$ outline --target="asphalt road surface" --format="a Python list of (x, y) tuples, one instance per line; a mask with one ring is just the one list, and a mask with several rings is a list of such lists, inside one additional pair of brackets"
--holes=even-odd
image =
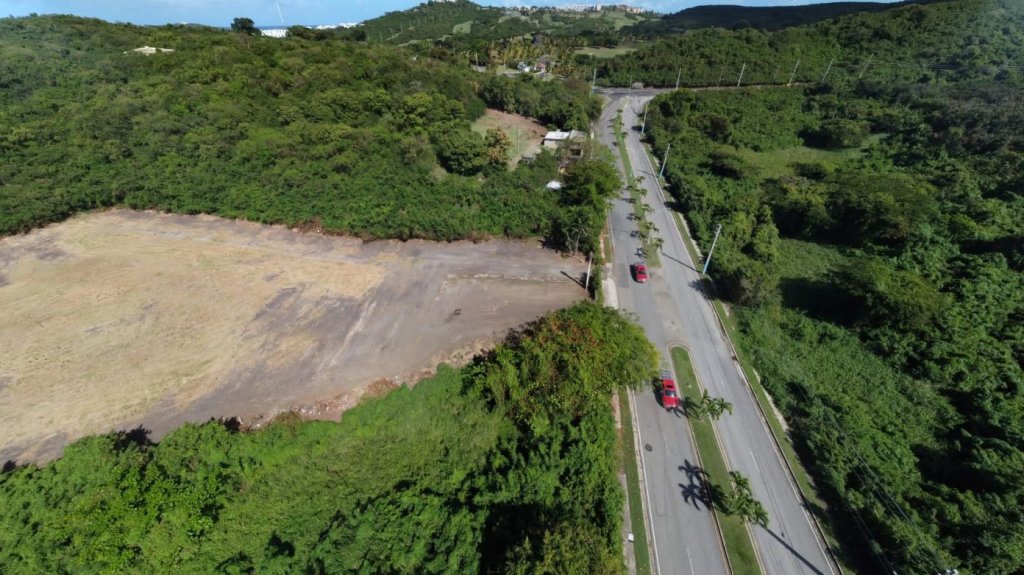
[[(698, 378), (712, 396), (723, 397), (734, 405), (734, 412), (715, 423), (729, 467), (749, 477), (754, 495), (764, 504), (771, 520), (766, 528), (752, 526), (755, 546), (766, 575), (838, 574), (824, 546), (750, 390), (739, 371), (710, 302), (700, 288), (699, 275), (666, 204), (666, 198), (657, 182), (657, 172), (640, 144), (639, 127), (644, 104), (654, 95), (654, 91), (605, 90), (609, 100), (597, 127), (598, 140), (611, 147), (614, 141), (613, 120), (622, 108), (627, 150), (647, 203), (654, 209), (648, 216), (665, 242), (660, 255), (661, 267), (649, 270), (650, 282), (640, 285), (632, 281), (629, 265), (638, 261), (639, 240), (632, 236), (637, 224), (629, 218), (633, 208), (623, 197), (614, 201), (611, 222), (614, 250), (613, 275), (620, 307), (636, 314), (649, 337), (666, 359), (670, 346), (683, 345), (689, 350)], [(647, 496), (658, 573), (728, 573), (713, 519), (694, 484), (700, 476), (692, 471), (697, 464), (687, 422), (660, 408), (651, 389), (636, 393), (636, 406)]]

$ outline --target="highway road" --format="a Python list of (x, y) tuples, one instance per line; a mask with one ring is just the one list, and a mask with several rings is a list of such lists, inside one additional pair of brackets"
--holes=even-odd
[[(652, 561), (655, 572), (665, 575), (714, 574), (728, 572), (716, 525), (706, 501), (701, 476), (693, 471), (699, 468), (696, 452), (686, 421), (677, 413), (668, 412), (659, 405), (652, 388), (637, 391), (633, 399), (646, 489), (646, 507), (653, 536), (654, 552)], [(679, 341), (681, 323), (676, 320), (667, 321), (661, 309), (672, 310), (673, 306), (666, 282), (656, 281), (640, 286), (632, 282), (629, 265), (634, 260), (639, 242), (630, 235), (637, 227), (629, 217), (633, 208), (621, 197), (610, 214), (614, 254), (613, 276), (620, 308), (636, 314), (648, 337), (666, 358), (669, 344)], [(600, 120), (599, 140), (610, 148), (614, 135), (611, 125), (619, 108), (612, 105), (606, 107)]]
[[(621, 108), (627, 134), (626, 145), (632, 166), (652, 211), (648, 217), (656, 226), (665, 242), (660, 255), (661, 267), (650, 270), (651, 280), (643, 285), (632, 282), (629, 265), (637, 260), (638, 240), (630, 236), (637, 224), (631, 220), (632, 206), (621, 197), (612, 204), (611, 223), (614, 257), (612, 275), (621, 309), (633, 312), (665, 359), (670, 345), (683, 345), (689, 350), (699, 379), (713, 396), (723, 397), (734, 405), (734, 412), (715, 423), (729, 467), (749, 477), (754, 495), (763, 503), (771, 520), (766, 528), (752, 526), (755, 546), (766, 575), (838, 575), (765, 422), (752, 393), (733, 359), (732, 349), (720, 327), (713, 308), (700, 288), (698, 273), (668, 209), (653, 166), (641, 144), (638, 129), (644, 105), (656, 92), (652, 91), (604, 90), (609, 101), (597, 125), (598, 140), (610, 147), (614, 141), (613, 120)], [(639, 430), (650, 515), (656, 551), (658, 573), (727, 573), (714, 524), (704, 502), (692, 499), (693, 488), (686, 470), (697, 464), (687, 423), (658, 407), (651, 389), (636, 393), (637, 426)]]

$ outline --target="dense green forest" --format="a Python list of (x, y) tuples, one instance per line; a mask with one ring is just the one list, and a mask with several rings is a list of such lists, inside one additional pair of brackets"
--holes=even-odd
[[(952, 567), (975, 575), (1024, 573), (1024, 328), (1024, 100), (1017, 86), (996, 80), (896, 83), (866, 78), (858, 83), (704, 92), (679, 91), (660, 96), (650, 104), (647, 131), (656, 155), (672, 145), (666, 175), (675, 201), (706, 251), (718, 223), (724, 227), (709, 271), (721, 295), (732, 302), (743, 332), (741, 347), (752, 356), (766, 386), (786, 414), (799, 450), (832, 505), (834, 522), (852, 554), (867, 562), (865, 571), (933, 574)], [(997, 55), (979, 54), (980, 59), (1003, 59), (1006, 36), (998, 35), (989, 44)]]
[(652, 376), (658, 359), (639, 327), (609, 309), (585, 303), (544, 317), (510, 336), (507, 342), (462, 370), (442, 366), (435, 377), (369, 401), (347, 412), (341, 422), (303, 422), (287, 416), (258, 431), (240, 433), (223, 424), (185, 425), (153, 445), (142, 430), (87, 438), (68, 446), (64, 457), (43, 467), (25, 466), (0, 474), (0, 565), (10, 573), (487, 573), (539, 574), (623, 572), (621, 521), (623, 495), (616, 476), (616, 435), (611, 407), (611, 393), (624, 383)]
[(770, 32), (749, 28), (737, 30), (705, 29), (659, 39), (632, 53), (611, 59), (592, 62), (598, 68), (598, 83), (620, 87), (638, 81), (652, 86), (673, 87), (678, 77), (682, 86), (735, 86), (742, 76), (743, 84), (786, 84), (790, 82), (818, 82), (825, 78), (830, 82), (855, 82), (860, 77), (893, 82), (953, 82), (973, 78), (1019, 83), (1022, 73), (1020, 55), (1024, 49), (1024, 4), (1015, 0), (964, 0), (899, 7), (877, 13), (853, 14), (814, 24)]
[(697, 6), (626, 28), (622, 32), (644, 37), (652, 37), (680, 33), (703, 28), (721, 28), (734, 29), (753, 28), (763, 30), (779, 30), (790, 27), (811, 24), (849, 14), (869, 12), (879, 12), (903, 5), (949, 0), (908, 0), (894, 4), (871, 2), (827, 2), (820, 4), (797, 6), (775, 6), (753, 7), (733, 5), (715, 5)]
[[(488, 76), (393, 47), (374, 47), (342, 40), (273, 39), (200, 27), (140, 27), (72, 17), (56, 16), (0, 19), (0, 154), (0, 234), (19, 232), (88, 209), (116, 205), (190, 213), (208, 213), (260, 222), (305, 226), (366, 237), (450, 239), (491, 236), (558, 238), (558, 218), (564, 219), (572, 194), (544, 192), (544, 184), (557, 176), (559, 160), (546, 153), (510, 172), (505, 162), (510, 140), (494, 133), (482, 138), (469, 125), (486, 110), (480, 92)], [(557, 127), (584, 127), (597, 109), (583, 84), (524, 80), (510, 87), (519, 109)], [(147, 56), (130, 51), (145, 44), (175, 51)]]

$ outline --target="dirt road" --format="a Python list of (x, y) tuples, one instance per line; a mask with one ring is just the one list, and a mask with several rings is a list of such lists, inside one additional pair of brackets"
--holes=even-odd
[(0, 461), (39, 461), (58, 456), (65, 443), (86, 434), (144, 426), (155, 439), (184, 422), (239, 416), (245, 423), (298, 407), (309, 416), (336, 417), (376, 381), (410, 382), (431, 371), (441, 361), (461, 361), (524, 322), (586, 296), (573, 280), (584, 271), (585, 264), (542, 249), (534, 242), (364, 242), (204, 216), (195, 217), (118, 210), (84, 215), (25, 235), (0, 238)]

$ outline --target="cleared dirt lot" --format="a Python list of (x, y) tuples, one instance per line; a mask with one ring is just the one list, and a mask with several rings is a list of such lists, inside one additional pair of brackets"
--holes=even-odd
[(464, 359), (520, 324), (586, 296), (574, 281), (586, 266), (527, 242), (362, 242), (204, 216), (195, 217), (117, 210), (90, 214), (25, 235), (0, 240), (0, 461), (44, 460), (59, 454), (64, 444), (83, 435), (143, 425), (156, 438), (184, 422), (239, 416), (246, 424), (288, 409), (300, 409), (309, 416), (334, 417), (369, 388), (387, 387), (382, 380), (413, 381), (443, 361)]

